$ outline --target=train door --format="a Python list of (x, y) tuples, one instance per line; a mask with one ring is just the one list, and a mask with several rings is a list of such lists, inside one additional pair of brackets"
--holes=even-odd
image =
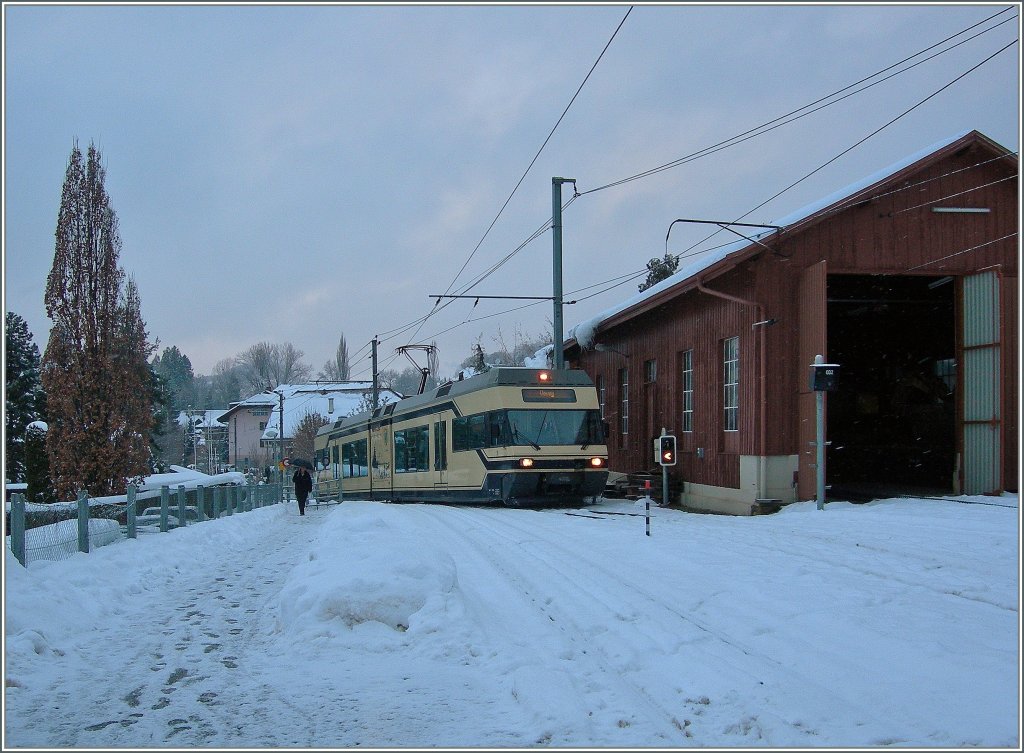
[(390, 439), (391, 427), (389, 422), (370, 427), (370, 486), (372, 499), (390, 499), (393, 493), (393, 462)]
[(448, 486), (447, 475), (447, 422), (443, 420), (433, 423), (433, 442), (434, 452), (433, 457), (435, 476), (434, 486), (435, 490), (446, 491)]

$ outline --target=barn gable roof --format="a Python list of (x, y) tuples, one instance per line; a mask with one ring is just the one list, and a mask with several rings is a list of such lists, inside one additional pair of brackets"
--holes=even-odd
[(932, 145), (817, 201), (807, 205), (771, 223), (783, 229), (761, 231), (708, 252), (698, 260), (680, 268), (675, 274), (651, 287), (572, 327), (567, 333), (566, 346), (576, 345), (587, 350), (592, 347), (598, 330), (606, 330), (643, 314), (727, 271), (751, 256), (764, 250), (762, 243), (777, 232), (789, 234), (800, 232), (824, 220), (838, 211), (849, 207), (890, 184), (895, 184), (970, 145), (979, 144), (996, 155), (1017, 161), (1016, 155), (977, 131), (963, 132)]

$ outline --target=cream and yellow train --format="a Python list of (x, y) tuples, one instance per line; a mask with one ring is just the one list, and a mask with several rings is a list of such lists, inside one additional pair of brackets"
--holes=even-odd
[(548, 370), (518, 367), (495, 367), (484, 373), (326, 425), (316, 436), (317, 496), (322, 499), (364, 499), (472, 504), (493, 503), (514, 507), (577, 504), (602, 493), (607, 475), (607, 450), (595, 387), (585, 372), (577, 370)]

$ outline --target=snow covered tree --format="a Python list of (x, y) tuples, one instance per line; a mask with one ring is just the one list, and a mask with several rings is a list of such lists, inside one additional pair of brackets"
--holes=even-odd
[[(353, 416), (357, 414), (370, 411), (374, 409), (371, 392), (365, 392), (355, 407), (349, 412), (348, 416)], [(381, 407), (390, 403), (391, 399), (389, 395), (383, 394), (378, 395), (378, 402), (377, 407)]]
[(59, 499), (72, 500), (79, 488), (95, 496), (123, 493), (128, 480), (145, 474), (148, 468), (152, 397), (148, 360), (150, 352), (137, 288), (133, 281), (126, 282), (118, 262), (121, 247), (116, 216), (104, 185), (105, 173), (98, 150), (90, 144), (85, 161), (76, 143), (69, 159), (57, 220), (54, 257), (44, 296), (47, 313), (53, 323), (41, 366), (41, 380), (47, 395), (47, 449), (52, 479)]
[(463, 360), (461, 364), (461, 369), (471, 369), (473, 373), (483, 373), (489, 370), (491, 367), (483, 350), (482, 345), (479, 341), (471, 347), (471, 356)]
[(326, 362), (316, 378), (327, 381), (339, 382), (348, 381), (350, 377), (350, 370), (348, 349), (346, 340), (344, 334), (339, 337), (339, 342), (336, 351), (335, 358)]
[(676, 256), (666, 252), (665, 256), (661, 259), (654, 258), (648, 261), (647, 265), (648, 275), (644, 282), (638, 286), (640, 292), (644, 291), (675, 273), (678, 268), (679, 260)]
[(14, 312), (6, 312), (5, 317), (5, 346), (6, 350), (5, 373), (6, 394), (5, 398), (5, 456), (7, 481), (23, 482), (25, 473), (25, 431), (30, 422), (43, 416), (45, 402), (40, 379), (40, 356), (38, 347), (34, 342), (25, 320)]

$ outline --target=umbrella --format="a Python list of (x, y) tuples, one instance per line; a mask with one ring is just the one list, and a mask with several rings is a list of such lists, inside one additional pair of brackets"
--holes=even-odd
[(290, 466), (294, 466), (303, 467), (311, 471), (315, 469), (311, 462), (305, 459), (301, 458), (292, 458), (288, 461)]

